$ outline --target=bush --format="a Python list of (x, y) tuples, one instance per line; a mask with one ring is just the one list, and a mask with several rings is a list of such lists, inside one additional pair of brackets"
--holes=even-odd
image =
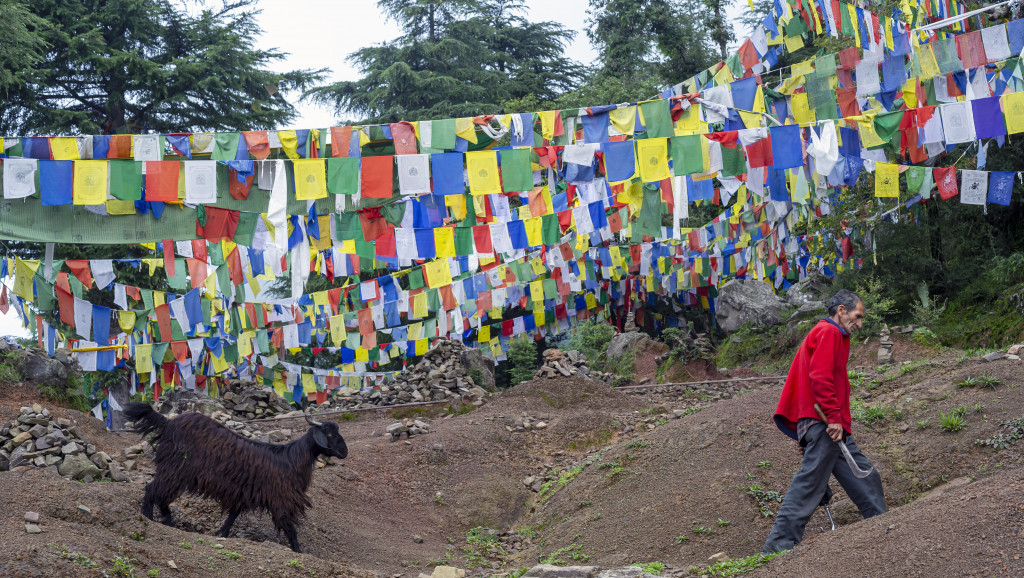
[(865, 308), (865, 315), (862, 330), (863, 334), (872, 335), (880, 333), (883, 325), (895, 312), (895, 299), (887, 296), (891, 293), (876, 276), (872, 276), (862, 283), (858, 283), (855, 290), (861, 299)]
[(615, 334), (614, 327), (604, 322), (594, 321), (577, 325), (573, 330), (572, 336), (568, 343), (567, 348), (571, 350), (578, 350), (592, 363), (596, 362), (607, 350), (611, 340)]
[(535, 343), (531, 338), (523, 336), (512, 339), (507, 357), (509, 369), (510, 385), (514, 386), (531, 379), (538, 366), (537, 351)]

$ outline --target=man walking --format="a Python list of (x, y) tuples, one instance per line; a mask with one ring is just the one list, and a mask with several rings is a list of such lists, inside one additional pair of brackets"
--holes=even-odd
[[(778, 427), (787, 435), (797, 440), (803, 450), (803, 459), (800, 471), (794, 476), (763, 550), (765, 554), (788, 549), (801, 542), (806, 524), (827, 490), (830, 476), (834, 475), (865, 519), (885, 512), (886, 508), (880, 476), (876, 470), (864, 478), (857, 478), (841, 454), (838, 442), (844, 440), (856, 463), (865, 471), (873, 466), (860, 451), (851, 437), (850, 388), (847, 370), (850, 348), (850, 334), (862, 326), (865, 311), (863, 303), (855, 292), (840, 289), (828, 302), (828, 317), (818, 322), (803, 341), (792, 363), (774, 419)], [(820, 420), (817, 403), (827, 419), (827, 423)]]

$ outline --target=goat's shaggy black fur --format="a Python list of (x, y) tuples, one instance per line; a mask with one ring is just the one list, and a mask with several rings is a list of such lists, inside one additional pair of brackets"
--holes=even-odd
[(156, 475), (147, 486), (142, 504), (142, 513), (152, 520), (154, 506), (159, 508), (165, 524), (174, 526), (169, 505), (185, 492), (218, 501), (229, 516), (218, 533), (226, 538), (237, 516), (245, 511), (264, 510), (270, 514), (277, 529), (284, 532), (293, 551), (301, 552), (297, 537), (297, 526), (310, 503), (305, 494), (310, 484), (316, 457), (322, 454), (344, 459), (347, 455), (347, 447), (335, 423), (314, 423), (304, 436), (288, 444), (269, 444), (245, 439), (204, 415), (193, 413), (182, 414), (169, 420), (145, 403), (129, 403), (124, 409), (127, 418), (134, 423), (134, 430), (142, 435), (151, 434), (156, 453), (155, 459)]

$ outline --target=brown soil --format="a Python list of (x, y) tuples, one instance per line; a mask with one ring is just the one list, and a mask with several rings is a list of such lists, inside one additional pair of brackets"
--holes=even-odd
[[(770, 422), (781, 383), (718, 402), (655, 394), (629, 394), (576, 378), (527, 381), (465, 415), (434, 418), (430, 434), (392, 443), (382, 431), (394, 419), (388, 411), (363, 412), (339, 422), (350, 449), (349, 458), (316, 471), (309, 493), (313, 505), (298, 535), (305, 553), (298, 556), (281, 544), (267, 515), (243, 515), (227, 541), (212, 537), (224, 518), (215, 502), (183, 497), (175, 504), (176, 530), (140, 517), (141, 483), (78, 483), (40, 470), (0, 473), (0, 576), (112, 575), (116, 555), (133, 557), (137, 576), (158, 568), (161, 576), (256, 575), (310, 576), (416, 575), (449, 554), (451, 565), (470, 566), (465, 533), (476, 525), (531, 535), (523, 550), (508, 557), (504, 570), (529, 566), (561, 549), (564, 562), (613, 566), (658, 560), (678, 569), (701, 563), (720, 550), (736, 558), (758, 553), (771, 525), (742, 487), (754, 484), (783, 493), (800, 460), (794, 446)], [(882, 471), (890, 513), (864, 523), (840, 490), (833, 504), (840, 529), (820, 535), (827, 522), (821, 511), (809, 523), (806, 543), (761, 571), (775, 575), (966, 575), (1017, 574), (1022, 511), (1021, 484), (1024, 443), (996, 453), (973, 442), (996, 434), (999, 420), (1024, 416), (1024, 373), (1019, 362), (958, 361), (959, 351), (927, 352), (933, 363), (877, 373), (871, 344), (855, 348), (853, 365), (866, 368), (853, 397), (900, 412), (872, 425), (854, 424), (857, 442)], [(74, 418), (89, 440), (111, 454), (139, 441), (136, 435), (106, 432), (92, 417), (43, 404), (56, 414)], [(543, 503), (523, 482), (524, 478), (583, 463), (585, 468)], [(0, 419), (11, 419), (21, 406), (39, 400), (28, 387), (0, 387)], [(939, 414), (967, 405), (969, 428), (956, 434), (940, 431)], [(1003, 380), (992, 388), (957, 388), (955, 381), (984, 374)], [(548, 423), (544, 430), (516, 433), (508, 430), (524, 414)], [(42, 534), (26, 535), (22, 520), (26, 511), (39, 511)], [(669, 419), (671, 412), (698, 403), (707, 408), (679, 419)], [(90, 571), (73, 562), (71, 552), (87, 556), (100, 567)], [(896, 360), (920, 347), (897, 338)], [(944, 483), (970, 476), (977, 481), (954, 489)], [(937, 486), (946, 492), (931, 499), (921, 498)], [(301, 420), (281, 423), (303, 434)]]

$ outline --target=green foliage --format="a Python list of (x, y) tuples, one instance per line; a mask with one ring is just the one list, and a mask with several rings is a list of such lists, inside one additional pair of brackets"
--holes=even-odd
[[(809, 330), (811, 325), (795, 325), (781, 324), (766, 329), (749, 324), (745, 324), (722, 342), (718, 349), (717, 360), (718, 367), (760, 366), (765, 372), (784, 372), (791, 362), (796, 349)], [(789, 312), (782, 312), (782, 318), (788, 317)]]
[(607, 323), (594, 321), (576, 325), (572, 331), (572, 335), (566, 348), (570, 350), (578, 350), (592, 363), (597, 362), (606, 352), (611, 340), (615, 334), (615, 328)]
[(959, 387), (965, 388), (970, 387), (987, 387), (993, 389), (999, 384), (1002, 383), (1002, 380), (984, 374), (981, 376), (971, 376), (955, 383)]
[(514, 386), (531, 379), (538, 366), (537, 349), (534, 341), (529, 336), (520, 336), (511, 340), (511, 342), (507, 356), (509, 365), (510, 385)]
[(931, 330), (925, 327), (918, 327), (914, 329), (911, 337), (914, 342), (927, 347), (935, 347), (940, 345), (941, 343), (937, 335)]
[(649, 442), (639, 440), (635, 440), (627, 444), (627, 448), (633, 449), (637, 449), (644, 448), (650, 446)]
[(539, 502), (543, 503), (550, 499), (557, 491), (563, 488), (584, 470), (587, 464), (579, 464), (560, 472), (557, 468), (551, 474), (557, 476), (554, 480), (550, 480), (542, 484), (538, 497)]
[(121, 576), (127, 578), (134, 578), (134, 564), (136, 560), (126, 555), (118, 555), (114, 557), (113, 562), (112, 572), (114, 576)]
[(9, 360), (2, 360), (0, 363), (0, 383), (14, 383), (20, 381), (21, 377), (19, 373)]
[(340, 115), (355, 116), (368, 122), (390, 122), (471, 116), (498, 111), (499, 103), (532, 95), (546, 103), (578, 84), (582, 77), (582, 66), (564, 56), (566, 46), (576, 33), (555, 22), (530, 22), (523, 15), (526, 10), (522, 0), (432, 0), (428, 2), (413, 2), (409, 0), (382, 0), (377, 4), (405, 31), (405, 35), (389, 42), (362, 48), (349, 55), (348, 60), (363, 74), (359, 80), (338, 82), (307, 91), (306, 96), (315, 102), (331, 107)]
[(858, 282), (853, 289), (860, 297), (865, 307), (865, 314), (862, 328), (859, 332), (863, 335), (875, 335), (880, 332), (884, 323), (891, 320), (896, 310), (896, 300), (890, 296), (892, 291), (887, 290), (882, 279), (875, 277), (869, 277)]
[(296, 109), (281, 97), (269, 93), (304, 88), (322, 78), (324, 71), (296, 70), (280, 73), (270, 71), (286, 56), (279, 51), (257, 49), (259, 34), (257, 0), (238, 0), (223, 5), (203, 0), (188, 3), (142, 0), (127, 2), (87, 2), (83, 0), (33, 0), (28, 6), (32, 13), (46, 24), (34, 28), (47, 49), (30, 44), (41, 57), (21, 74), (24, 82), (0, 95), (0, 130), (5, 134), (106, 134), (149, 131), (158, 132), (271, 129), (296, 117)]
[[(608, 77), (622, 80), (628, 83), (656, 77), (663, 86), (679, 82), (706, 68), (717, 60), (712, 43), (708, 39), (708, 26), (706, 18), (693, 18), (693, 14), (703, 12), (703, 2), (690, 0), (591, 0), (590, 4), (587, 35), (599, 53), (600, 68), (595, 75), (599, 78)], [(658, 92), (654, 91), (642, 96), (647, 99)]]
[(483, 387), (482, 386), (484, 379), (482, 370), (478, 367), (474, 366), (467, 369), (467, 374), (473, 381), (474, 385)]
[(757, 484), (753, 484), (749, 486), (741, 486), (741, 489), (754, 499), (758, 507), (759, 511), (763, 517), (772, 517), (776, 513), (771, 509), (770, 504), (775, 503), (781, 504), (783, 500), (783, 495), (776, 491), (768, 490)]
[(764, 565), (778, 555), (787, 552), (789, 550), (770, 554), (757, 554), (742, 558), (734, 559), (717, 563), (702, 570), (714, 578), (726, 578), (748, 572)]
[(59, 546), (51, 542), (47, 546), (57, 550), (56, 556), (60, 559), (65, 560), (82, 567), (88, 569), (98, 568), (98, 565), (87, 555), (72, 551), (67, 546), (63, 545)]
[(896, 417), (897, 415), (893, 408), (888, 407), (881, 404), (867, 405), (859, 399), (855, 399), (851, 401), (851, 410), (852, 418), (857, 421), (866, 425), (872, 425), (884, 421), (890, 417)]
[(996, 450), (1006, 449), (1015, 444), (1020, 440), (1024, 438), (1024, 418), (1015, 418), (1017, 419), (1000, 421), (999, 426), (1007, 431), (998, 433), (991, 438), (976, 440), (976, 444), (985, 447), (990, 447)]
[(670, 348), (670, 357), (680, 363), (684, 364), (699, 359), (705, 359), (712, 358), (714, 354), (711, 354), (697, 346), (693, 340), (689, 338), (688, 332), (684, 329), (674, 328), (667, 328), (661, 331), (660, 339)]
[[(591, 558), (583, 550), (583, 546), (579, 543), (558, 549), (546, 556), (539, 556), (538, 561), (542, 564), (548, 564), (558, 566), (565, 566), (574, 565), (578, 562), (586, 562)], [(562, 556), (567, 556), (569, 560), (563, 559)]]
[(962, 413), (955, 410), (949, 412), (940, 414), (940, 425), (942, 430), (951, 433), (963, 430), (968, 426), (968, 422)]
[(25, 3), (14, 0), (0, 3), (0, 38), (4, 39), (0, 46), (0, 93), (19, 87), (24, 83), (33, 66), (41, 59), (47, 46), (41, 34), (47, 23), (30, 12), (26, 7)]
[(630, 566), (642, 568), (644, 574), (659, 575), (666, 569), (666, 565), (663, 563), (655, 561), (656, 562), (642, 563), (636, 563), (630, 564)]

